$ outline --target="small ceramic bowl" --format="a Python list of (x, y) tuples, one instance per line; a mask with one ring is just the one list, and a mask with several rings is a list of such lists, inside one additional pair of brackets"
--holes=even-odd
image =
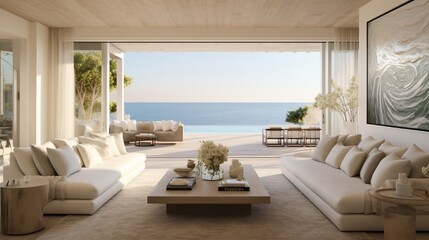
[(190, 177), (193, 173), (193, 169), (189, 168), (174, 168), (173, 171), (178, 175), (181, 177)]

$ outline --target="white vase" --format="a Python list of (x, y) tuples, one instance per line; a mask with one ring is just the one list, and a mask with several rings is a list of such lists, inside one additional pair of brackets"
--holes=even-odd
[(343, 124), (344, 124), (344, 128), (347, 134), (354, 135), (352, 134), (357, 134), (357, 123), (355, 122), (344, 121)]

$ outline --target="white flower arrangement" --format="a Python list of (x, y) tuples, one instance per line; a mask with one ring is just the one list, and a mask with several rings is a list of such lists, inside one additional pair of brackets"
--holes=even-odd
[(429, 174), (429, 165), (425, 166), (427, 167), (422, 167), (422, 172), (424, 175), (429, 177), (428, 172)]
[(216, 144), (212, 141), (207, 141), (203, 142), (198, 151), (198, 161), (199, 159), (198, 166), (201, 167), (203, 163), (204, 164), (207, 170), (213, 170), (213, 172), (219, 172), (220, 170), (220, 165), (225, 162), (227, 161), (228, 153), (229, 152), (228, 148), (220, 144)]
[(357, 77), (353, 76), (350, 82), (349, 88), (345, 91), (331, 80), (330, 83), (333, 91), (327, 94), (319, 94), (315, 99), (317, 107), (323, 110), (326, 109), (330, 109), (336, 111), (340, 114), (344, 121), (349, 122), (354, 122), (357, 120), (358, 102), (358, 88)]

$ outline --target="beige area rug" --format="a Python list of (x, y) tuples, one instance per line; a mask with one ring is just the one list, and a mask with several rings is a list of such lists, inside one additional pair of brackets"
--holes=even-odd
[(261, 178), (271, 196), (271, 204), (253, 206), (252, 215), (242, 216), (210, 216), (166, 215), (164, 205), (146, 204), (147, 195), (166, 170), (152, 169), (147, 169), (129, 185), (92, 216), (69, 215), (42, 235), (39, 239), (128, 239), (217, 239), (312, 239), (368, 239), (367, 235), (362, 232), (345, 233), (338, 231), (334, 225), (281, 174), (267, 175)]

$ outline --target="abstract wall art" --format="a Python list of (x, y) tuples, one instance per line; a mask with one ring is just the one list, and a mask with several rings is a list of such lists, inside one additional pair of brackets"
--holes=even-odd
[(372, 20), (367, 23), (367, 123), (369, 124), (425, 131), (429, 131), (429, 0), (412, 0)]

